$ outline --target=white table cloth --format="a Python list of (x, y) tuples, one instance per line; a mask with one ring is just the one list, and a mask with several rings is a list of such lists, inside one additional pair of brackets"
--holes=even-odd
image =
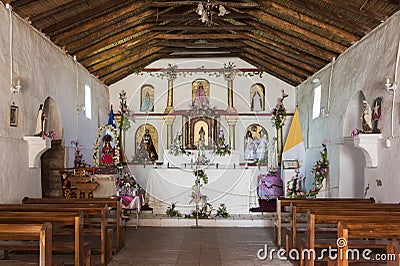
[[(258, 168), (236, 169), (204, 169), (209, 179), (209, 183), (201, 188), (202, 194), (208, 195), (208, 201), (216, 210), (222, 203), (225, 204), (229, 213), (234, 214), (248, 214), (250, 208), (257, 206), (257, 195), (256, 191), (257, 185), (257, 177), (259, 173)], [(172, 203), (176, 203), (176, 208), (183, 213), (188, 213), (195, 208), (194, 203), (189, 203), (191, 200), (192, 187), (194, 184), (195, 177), (192, 170), (188, 169), (161, 169), (155, 168), (150, 170), (148, 176), (137, 177), (142, 185), (146, 184), (147, 197), (149, 197), (149, 206), (153, 208), (156, 213), (165, 213), (168, 206)]]

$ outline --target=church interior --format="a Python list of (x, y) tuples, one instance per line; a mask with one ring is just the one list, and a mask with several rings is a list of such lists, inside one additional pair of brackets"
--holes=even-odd
[[(393, 260), (385, 259), (385, 265), (399, 265), (400, 207), (397, 149), (400, 145), (400, 101), (397, 96), (400, 55), (400, 1), (393, 0), (318, 1), (314, 0), (230, 1), (153, 1), (1, 0), (0, 5), (0, 86), (1, 90), (0, 143), (3, 150), (0, 156), (5, 164), (0, 172), (0, 254), (11, 262), (19, 251), (39, 251), (39, 265), (54, 265), (59, 250), (70, 251), (73, 265), (120, 265), (126, 262), (126, 248), (140, 249), (134, 239), (153, 247), (156, 242), (164, 253), (171, 248), (159, 239), (149, 242), (145, 235), (163, 235), (174, 238), (170, 228), (182, 227), (177, 235), (181, 244), (175, 251), (176, 259), (167, 260), (167, 265), (192, 265), (182, 254), (185, 249), (197, 254), (207, 239), (189, 231), (199, 227), (209, 239), (217, 238), (218, 259), (210, 258), (203, 264), (218, 265), (228, 264), (263, 265), (266, 259), (273, 265), (286, 265), (276, 253), (273, 258), (260, 255), (263, 241), (285, 252), (290, 264), (347, 265), (358, 260), (345, 258), (293, 258), (290, 251), (319, 250), (333, 246), (342, 249), (371, 249), (375, 255), (383, 248), (386, 254), (397, 254)], [(235, 252), (250, 252), (242, 258), (224, 260), (222, 243), (235, 236)], [(67, 244), (65, 226), (75, 225), (74, 242)], [(140, 264), (158, 265), (161, 261), (152, 261), (150, 254), (143, 252)], [(186, 245), (186, 236), (194, 234), (200, 239), (196, 246)], [(91, 244), (88, 235), (101, 239)], [(41, 240), (42, 245), (25, 242)], [(330, 232), (325, 240), (322, 231)], [(12, 244), (8, 240), (21, 241)]]

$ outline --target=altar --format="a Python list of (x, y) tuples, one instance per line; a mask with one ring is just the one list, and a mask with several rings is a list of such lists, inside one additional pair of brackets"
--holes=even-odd
[[(208, 184), (201, 187), (201, 193), (208, 196), (208, 201), (213, 207), (215, 211), (221, 204), (225, 204), (227, 211), (231, 214), (248, 214), (250, 208), (258, 206), (257, 187), (257, 180), (260, 170), (256, 167), (247, 168), (247, 167), (225, 168), (214, 169), (207, 168), (205, 171), (209, 179)], [(183, 214), (187, 214), (195, 209), (195, 204), (191, 203), (192, 187), (194, 185), (195, 177), (193, 173), (193, 169), (177, 168), (147, 168), (147, 172), (142, 166), (141, 174), (136, 175), (137, 180), (146, 189), (149, 206), (154, 209), (154, 213), (165, 214), (167, 207), (174, 203), (176, 204), (176, 209)]]

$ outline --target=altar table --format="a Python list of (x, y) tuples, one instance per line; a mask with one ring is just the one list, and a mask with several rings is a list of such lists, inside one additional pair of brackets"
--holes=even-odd
[[(230, 214), (248, 214), (251, 207), (258, 206), (257, 189), (257, 177), (259, 173), (258, 167), (251, 168), (205, 169), (209, 180), (207, 185), (202, 186), (201, 193), (207, 195), (209, 203), (217, 210), (221, 203), (226, 205), (227, 209)], [(176, 203), (176, 209), (185, 214), (190, 213), (195, 207), (194, 203), (188, 203), (191, 201), (192, 187), (194, 185), (195, 177), (192, 169), (175, 169), (155, 168), (148, 171), (148, 176), (136, 176), (140, 183), (146, 188), (147, 196), (149, 199), (149, 206), (153, 208), (155, 213), (164, 213), (172, 203)]]

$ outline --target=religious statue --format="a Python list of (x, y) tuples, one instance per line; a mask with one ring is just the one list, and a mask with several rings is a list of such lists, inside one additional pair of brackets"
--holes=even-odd
[(205, 131), (203, 127), (202, 125), (199, 131), (199, 140), (198, 145), (201, 149), (202, 148), (205, 146)]
[(138, 147), (138, 152), (141, 159), (149, 160), (154, 162), (154, 161), (158, 160), (158, 155), (153, 143), (152, 138), (150, 134), (148, 129), (146, 129), (141, 141)]
[(372, 131), (372, 112), (370, 107), (367, 101), (365, 100), (363, 100), (363, 106), (361, 118), (362, 124), (362, 128), (364, 133), (371, 133)]
[(382, 97), (379, 97), (374, 100), (373, 112), (372, 117), (373, 126), (372, 133), (379, 133), (381, 132), (379, 128), (378, 127), (378, 120), (380, 119), (381, 115)]
[(268, 142), (266, 138), (265, 139), (265, 134), (263, 130), (261, 130), (260, 133), (260, 137), (258, 141), (256, 142), (258, 142), (256, 150), (256, 158), (259, 160), (263, 160), (265, 156), (267, 149)]
[(154, 106), (149, 93), (147, 90), (146, 93), (141, 105), (140, 110), (141, 111), (154, 111)]
[(253, 137), (251, 131), (247, 131), (246, 135), (245, 144), (245, 155), (244, 153), (245, 160), (253, 160), (256, 158), (255, 149), (255, 145)]
[(103, 138), (103, 142), (104, 142), (101, 153), (100, 164), (101, 165), (106, 166), (110, 166), (114, 165), (115, 148), (112, 145), (112, 137), (110, 134), (106, 134)]
[(198, 88), (196, 92), (195, 98), (193, 104), (196, 107), (200, 109), (207, 109), (209, 106), (209, 101), (207, 97), (203, 86), (202, 83), (199, 83)]
[(276, 169), (278, 169), (277, 150), (277, 139), (275, 136), (268, 144), (267, 148), (268, 158), (268, 170), (272, 172), (272, 171), (276, 171)]
[(259, 92), (257, 91), (256, 90), (252, 97), (251, 102), (251, 110), (254, 111), (262, 111), (262, 99)]
[(43, 111), (43, 104), (40, 104), (39, 110), (38, 111), (37, 120), (36, 129), (34, 135), (35, 136), (42, 136), (45, 130), (45, 119), (46, 117)]

